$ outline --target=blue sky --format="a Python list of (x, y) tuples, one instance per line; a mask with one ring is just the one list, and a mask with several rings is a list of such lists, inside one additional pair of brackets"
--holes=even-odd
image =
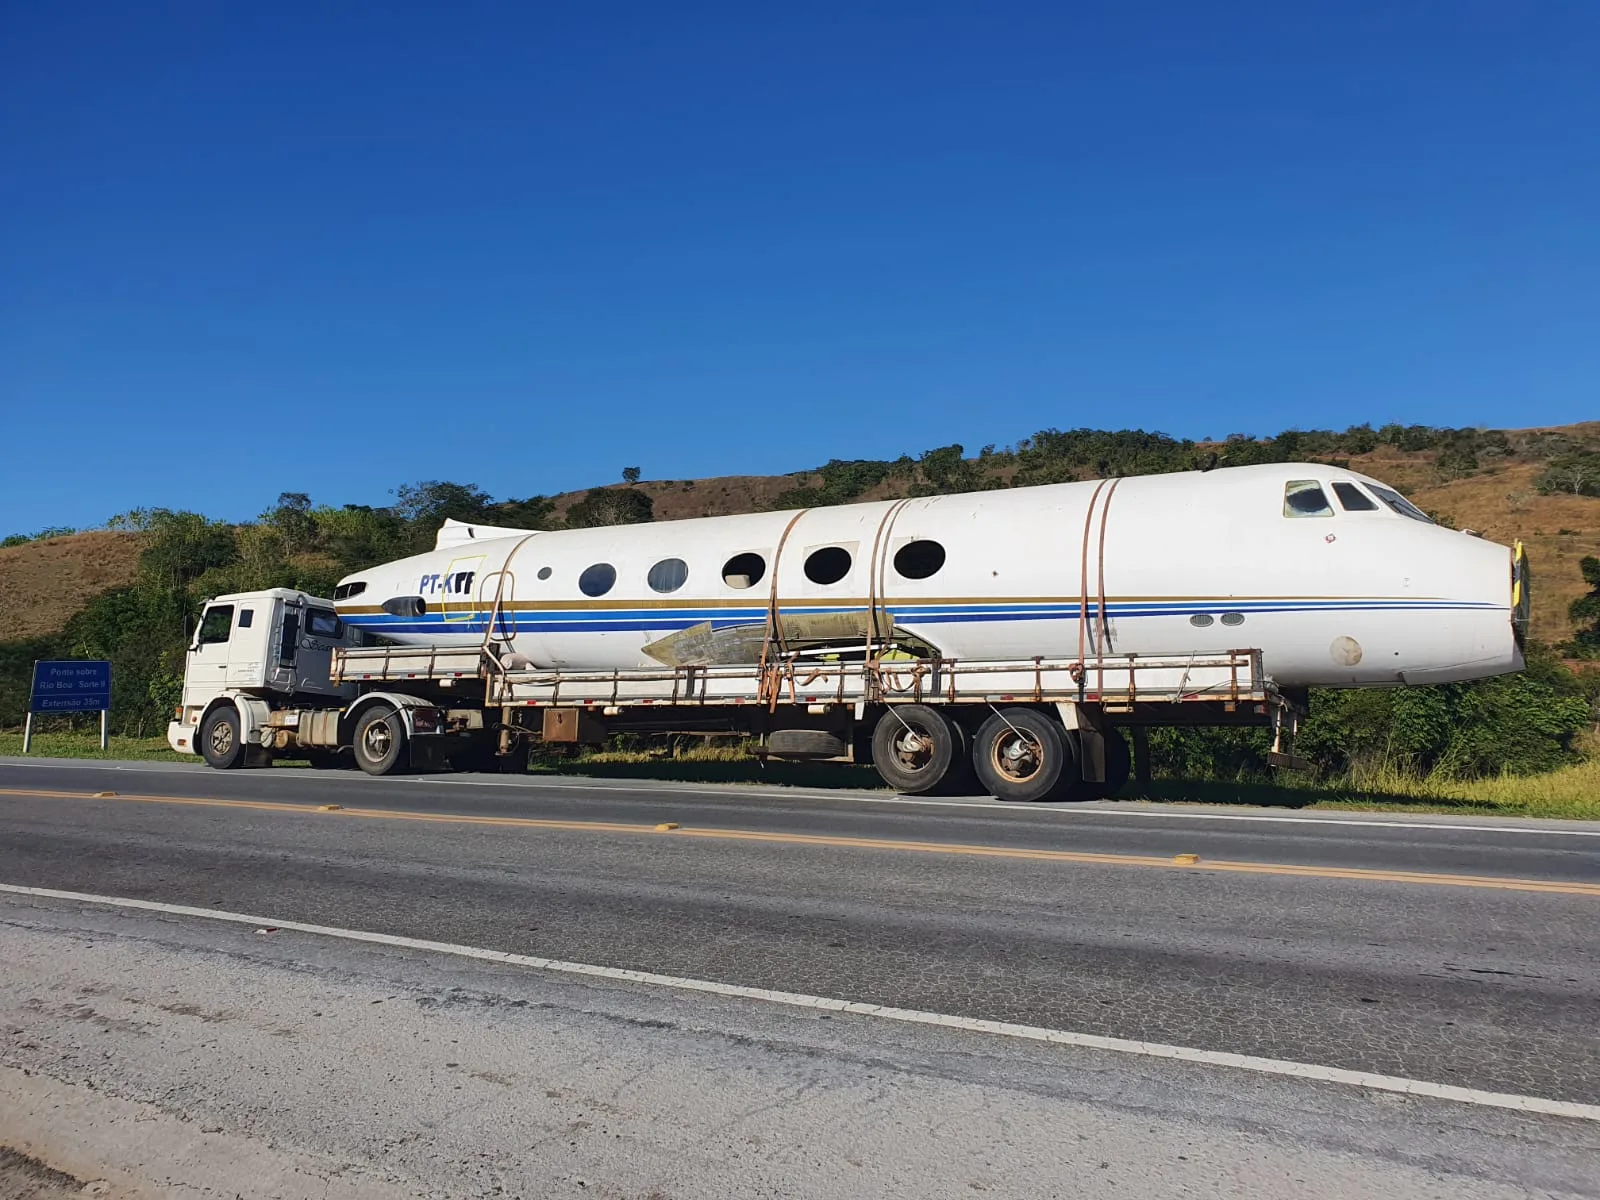
[(130, 506), (180, 506), (243, 519), (291, 489), (327, 502), (382, 503), (400, 481), (447, 477), (517, 497), (614, 480), (627, 464), (656, 479), (804, 469), (832, 457), (890, 457), (952, 442), (1005, 444), (1045, 426), (1141, 426), (1187, 437), (1384, 421), (1521, 426), (1600, 416), (1600, 5), (1576, 1), (1066, 4), (682, 3), (668, 4), (6, 4), (0, 24), (0, 533), (98, 522)]

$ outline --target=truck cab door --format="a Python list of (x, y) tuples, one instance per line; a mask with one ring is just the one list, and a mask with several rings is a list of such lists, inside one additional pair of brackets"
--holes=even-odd
[(332, 667), (332, 653), (335, 647), (349, 644), (350, 639), (343, 623), (333, 609), (310, 604), (301, 611), (298, 648), (295, 664), (296, 690), (315, 694), (339, 694), (341, 690), (333, 685), (330, 679)]
[(188, 653), (183, 690), (184, 706), (202, 706), (226, 689), (235, 616), (235, 606), (231, 604), (214, 604), (206, 608)]

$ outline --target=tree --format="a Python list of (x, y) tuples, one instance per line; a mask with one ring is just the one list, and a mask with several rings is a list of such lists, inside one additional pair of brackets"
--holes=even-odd
[(567, 512), (567, 527), (572, 528), (586, 528), (650, 522), (653, 518), (653, 502), (647, 493), (629, 488), (591, 488), (583, 499), (573, 504)]
[(286, 553), (291, 554), (307, 549), (315, 539), (317, 530), (309, 493), (285, 492), (279, 495), (276, 504), (258, 517), (259, 522), (275, 529), (282, 538)]
[(1574, 640), (1574, 646), (1583, 657), (1600, 658), (1600, 558), (1586, 555), (1580, 562), (1580, 569), (1583, 579), (1591, 587), (1589, 592), (1571, 603), (1569, 607), (1569, 617), (1578, 627)]
[(1573, 495), (1600, 496), (1600, 453), (1590, 452), (1579, 452), (1558, 457), (1552, 460), (1548, 469), (1536, 479), (1535, 486), (1542, 495), (1569, 493)]
[(424, 526), (430, 537), (444, 520), (451, 519), (468, 522), (482, 520), (491, 497), (475, 485), (441, 481), (423, 481), (412, 484), (403, 484), (394, 491), (397, 501), (394, 507), (399, 516), (412, 524)]
[(641, 477), (641, 469), (637, 466), (625, 466), (622, 471), (622, 480), (627, 484), (632, 485), (638, 483)]

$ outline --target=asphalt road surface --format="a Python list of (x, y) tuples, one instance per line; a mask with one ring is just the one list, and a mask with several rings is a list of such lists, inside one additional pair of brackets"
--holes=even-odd
[(1575, 824), (1406, 816), (908, 801), (877, 794), (468, 776), (369, 779), (358, 774), (0, 760), (0, 1144), (126, 1195), (227, 1187), (246, 1195), (940, 1196), (945, 1195), (1600, 1195), (1600, 831)]

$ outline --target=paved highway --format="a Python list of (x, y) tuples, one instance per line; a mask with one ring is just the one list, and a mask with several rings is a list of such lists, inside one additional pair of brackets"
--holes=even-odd
[[(225, 774), (165, 765), (0, 762), (0, 950), (25, 965), (0, 982), (6, 1068), (36, 1072), (9, 1094), (16, 1112), (57, 1112), (90, 1094), (160, 1116), (208, 1114), (241, 1155), (261, 1148), (249, 1131), (343, 1165), (341, 1179), (427, 1195), (440, 1161), (477, 1164), (439, 1194), (1600, 1194), (1600, 830), (1547, 822), (1160, 809), (1121, 805), (1023, 808), (862, 794), (466, 776), (373, 779), (286, 769)], [(448, 1017), (486, 1057), (479, 1075), (539, 1082), (509, 1087), (461, 1129), (455, 1088), (498, 1088), (417, 1056)], [(526, 1130), (564, 1128), (561, 1097), (587, 1096), (596, 1108), (556, 1157), (528, 1154)], [(218, 1086), (241, 1069), (274, 1081), (261, 1095)], [(71, 1154), (19, 1118), (43, 1158)], [(693, 1154), (660, 1145), (664, 1110)], [(117, 1114), (83, 1112), (88, 1128), (117, 1128)], [(305, 1012), (338, 1014), (331, 1038)], [(361, 1067), (329, 1071), (362, 1045)], [(370, 1127), (396, 1127), (380, 1153)], [(595, 1110), (616, 1136), (600, 1145)]]

